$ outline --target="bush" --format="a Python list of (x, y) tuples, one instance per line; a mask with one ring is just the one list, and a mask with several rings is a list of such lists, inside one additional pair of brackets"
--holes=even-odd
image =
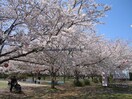
[(99, 82), (102, 83), (102, 76), (99, 77)]
[(4, 79), (8, 77), (8, 74), (0, 73), (0, 78), (4, 78)]
[(129, 75), (130, 77), (130, 81), (132, 81), (132, 73), (130, 71)]
[(97, 77), (95, 77), (94, 79), (93, 77), (93, 82), (96, 83), (98, 83), (99, 82)]
[(17, 79), (22, 80), (24, 80), (28, 77), (27, 74), (17, 74)]
[(84, 79), (84, 85), (90, 85), (90, 81), (88, 79)]
[(108, 82), (111, 83), (113, 82), (113, 75), (110, 75), (108, 78)]
[(73, 84), (75, 85), (73, 86), (78, 86), (79, 87), (83, 86), (83, 83), (80, 81), (78, 81), (74, 80)]

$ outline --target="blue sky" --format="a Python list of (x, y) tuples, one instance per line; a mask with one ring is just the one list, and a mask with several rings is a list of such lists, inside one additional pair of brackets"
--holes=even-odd
[(132, 41), (132, 25), (131, 27), (132, 23), (132, 0), (96, 0), (102, 3), (110, 5), (112, 8), (111, 10), (106, 13), (107, 17), (103, 18), (103, 22), (106, 22), (104, 23), (106, 24), (97, 26), (97, 30), (98, 34), (102, 34), (107, 38), (113, 40), (117, 39), (121, 39), (125, 40)]

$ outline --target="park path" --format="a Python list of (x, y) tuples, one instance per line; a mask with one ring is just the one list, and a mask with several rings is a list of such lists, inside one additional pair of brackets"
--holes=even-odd
[[(18, 82), (21, 86), (22, 88), (29, 87), (45, 87), (50, 85), (39, 84), (36, 84), (32, 83), (22, 82), (18, 81)], [(7, 85), (8, 83), (8, 81), (4, 80), (0, 80), (0, 83), (4, 83), (3, 84), (4, 87), (0, 88), (0, 94), (4, 92), (9, 92), (9, 86)]]
[(34, 87), (46, 86), (50, 86), (49, 85), (39, 84), (30, 83), (22, 82), (18, 82), (21, 86), (25, 86)]
[[(37, 84), (25, 82), (18, 81), (18, 83), (22, 86), (26, 86), (33, 87), (31, 86), (36, 87), (44, 86), (48, 86), (50, 85), (38, 84)], [(2, 80), (0, 80), (0, 82), (7, 84), (8, 84), (8, 81)]]
[[(22, 93), (21, 94), (11, 93), (9, 90), (8, 81), (4, 80), (0, 80), (0, 82), (2, 85), (1, 86), (3, 87), (0, 87), (0, 99), (16, 99), (14, 98), (19, 99), (33, 99), (31, 98), (34, 94), (34, 91), (41, 89), (39, 88), (44, 88), (48, 86), (49, 86), (51, 85), (37, 84), (26, 82), (22, 82), (18, 81), (19, 85), (20, 84), (22, 88)], [(43, 92), (42, 90), (40, 93)]]

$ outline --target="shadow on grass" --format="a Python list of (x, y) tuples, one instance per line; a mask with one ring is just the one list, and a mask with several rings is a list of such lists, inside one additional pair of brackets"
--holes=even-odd
[(115, 85), (111, 85), (111, 86), (105, 88), (101, 86), (90, 86), (80, 87), (64, 86), (57, 86), (56, 89), (52, 89), (49, 87), (24, 87), (22, 88), (23, 92), (24, 93), (19, 94), (13, 93), (8, 92), (10, 91), (4, 91), (3, 94), (0, 94), (0, 99), (132, 99), (132, 86), (125, 87), (123, 86), (117, 85), (119, 86)]

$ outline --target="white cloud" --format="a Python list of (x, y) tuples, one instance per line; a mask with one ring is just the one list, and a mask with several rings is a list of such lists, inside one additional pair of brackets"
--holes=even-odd
[(129, 26), (132, 28), (132, 25)]

